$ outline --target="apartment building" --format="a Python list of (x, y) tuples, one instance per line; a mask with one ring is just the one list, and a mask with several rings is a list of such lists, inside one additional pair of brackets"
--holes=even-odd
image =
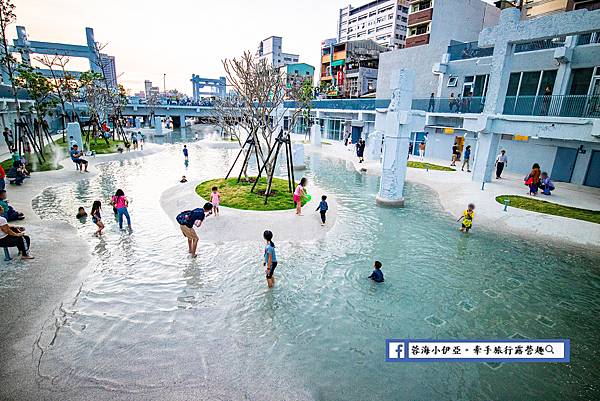
[(497, 23), (500, 11), (492, 4), (479, 0), (410, 0), (407, 27), (407, 34), (405, 47), (413, 47), (427, 44), (431, 41), (436, 42), (450, 38), (463, 41), (459, 37), (464, 36), (475, 37), (481, 29)]
[(348, 6), (339, 10), (337, 42), (340, 43), (349, 41), (370, 39), (383, 46), (390, 48), (400, 48), (404, 47), (408, 17), (408, 2), (404, 0), (375, 0), (358, 7)]
[(256, 54), (257, 58), (266, 60), (268, 64), (276, 68), (279, 68), (286, 65), (300, 62), (299, 61), (299, 54), (284, 53), (282, 49), (282, 37), (272, 36), (265, 39), (260, 42)]
[(520, 7), (522, 11), (522, 18), (526, 19), (559, 13), (567, 11), (572, 11), (580, 9), (586, 9), (591, 10), (600, 9), (600, 0), (514, 0), (510, 1), (506, 0), (496, 1), (496, 6), (501, 8), (512, 7)]

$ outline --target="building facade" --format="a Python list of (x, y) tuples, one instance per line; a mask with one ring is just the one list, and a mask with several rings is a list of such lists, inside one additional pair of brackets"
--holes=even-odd
[(408, 5), (406, 0), (375, 0), (358, 7), (353, 7), (349, 5), (339, 10), (339, 14), (337, 32), (337, 39), (338, 43), (350, 41), (370, 39), (383, 46), (390, 48), (400, 48), (404, 47), (405, 42), (408, 17)]
[(103, 71), (104, 76), (107, 81), (109, 86), (113, 88), (117, 88), (118, 84), (117, 79), (117, 75), (115, 61), (115, 57), (105, 54), (100, 54), (100, 64)]
[(371, 40), (357, 40), (341, 43), (332, 44), (322, 48), (321, 61), (320, 86), (323, 92), (329, 97), (343, 98), (360, 97), (370, 93), (374, 95), (377, 85), (379, 58), (380, 54), (388, 50), (387, 48)]
[(311, 86), (314, 78), (315, 67), (305, 63), (295, 63), (293, 64), (289, 64), (285, 66), (286, 72), (285, 76), (286, 82), (287, 87), (299, 86), (300, 85), (307, 80), (311, 81)]
[(279, 68), (288, 64), (299, 63), (299, 54), (284, 53), (282, 49), (282, 37), (272, 36), (261, 41), (259, 44), (256, 54), (259, 60), (265, 60), (270, 65), (276, 68)]
[(467, 41), (476, 40), (477, 36), (482, 29), (496, 24), (501, 11), (492, 4), (479, 0), (410, 0), (409, 5), (406, 42), (405, 47), (412, 47), (424, 45), (431, 43), (439, 43), (452, 39), (460, 41)]

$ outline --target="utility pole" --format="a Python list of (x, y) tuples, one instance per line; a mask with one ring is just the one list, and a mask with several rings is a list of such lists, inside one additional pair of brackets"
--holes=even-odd
[(163, 92), (166, 97), (166, 73), (164, 73), (163, 76)]

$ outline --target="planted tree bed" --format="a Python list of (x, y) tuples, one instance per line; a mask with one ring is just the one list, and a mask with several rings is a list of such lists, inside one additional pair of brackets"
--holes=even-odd
[[(251, 177), (246, 181), (242, 179), (238, 184), (237, 177), (225, 179), (214, 179), (200, 183), (196, 188), (196, 193), (203, 198), (209, 200), (212, 191), (212, 187), (217, 186), (221, 195), (221, 206), (245, 210), (265, 211), (288, 210), (294, 208), (293, 195), (289, 192), (288, 181), (284, 179), (273, 178), (271, 194), (266, 205), (264, 195), (267, 185), (267, 179), (261, 178), (253, 194), (250, 191), (255, 181), (255, 177)], [(303, 205), (307, 202), (303, 199)]]

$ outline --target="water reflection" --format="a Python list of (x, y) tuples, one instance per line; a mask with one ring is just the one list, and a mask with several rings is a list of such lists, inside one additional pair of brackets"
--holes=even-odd
[[(82, 237), (92, 243), (91, 273), (85, 280), (76, 313), (67, 314), (67, 326), (87, 329), (60, 331), (54, 345), (48, 347), (40, 366), (57, 378), (54, 382), (41, 381), (41, 386), (61, 390), (83, 387), (91, 382), (108, 384), (117, 393), (154, 391), (158, 382), (165, 398), (182, 389), (227, 388), (225, 399), (244, 399), (244, 388), (255, 399), (272, 399), (275, 394), (292, 394), (294, 399), (360, 400), (373, 399), (521, 399), (532, 391), (544, 400), (593, 399), (597, 390), (583, 386), (598, 380), (598, 355), (594, 350), (598, 329), (600, 274), (598, 257), (507, 236), (477, 226), (469, 235), (460, 235), (456, 221), (436, 206), (434, 194), (422, 186), (406, 185), (407, 208), (399, 210), (375, 207), (378, 178), (356, 172), (347, 163), (308, 154), (306, 177), (338, 201), (337, 222), (325, 239), (318, 242), (276, 242), (280, 259), (274, 291), (265, 289), (260, 238), (218, 244), (202, 235), (198, 259), (187, 259), (184, 239), (158, 203), (164, 189), (174, 186), (183, 173), (181, 145), (175, 143), (160, 154), (133, 161), (109, 163), (100, 167), (100, 174), (84, 184), (76, 183), (45, 190), (32, 204), (41, 218), (72, 220), (78, 204), (101, 198), (104, 205), (117, 188), (123, 188), (131, 200), (132, 233), (120, 232), (105, 205), (106, 235), (94, 239), (92, 224), (76, 224)], [(428, 364), (407, 366), (385, 363), (383, 353), (385, 337), (450, 338), (505, 338), (517, 334), (535, 338), (571, 338), (577, 365), (531, 365)], [(216, 150), (199, 143), (189, 144), (191, 165), (186, 174), (191, 181), (223, 176), (238, 151)], [(367, 279), (375, 259), (383, 261), (386, 283), (378, 286)], [(255, 387), (256, 377), (246, 372), (261, 372), (261, 386)]]

